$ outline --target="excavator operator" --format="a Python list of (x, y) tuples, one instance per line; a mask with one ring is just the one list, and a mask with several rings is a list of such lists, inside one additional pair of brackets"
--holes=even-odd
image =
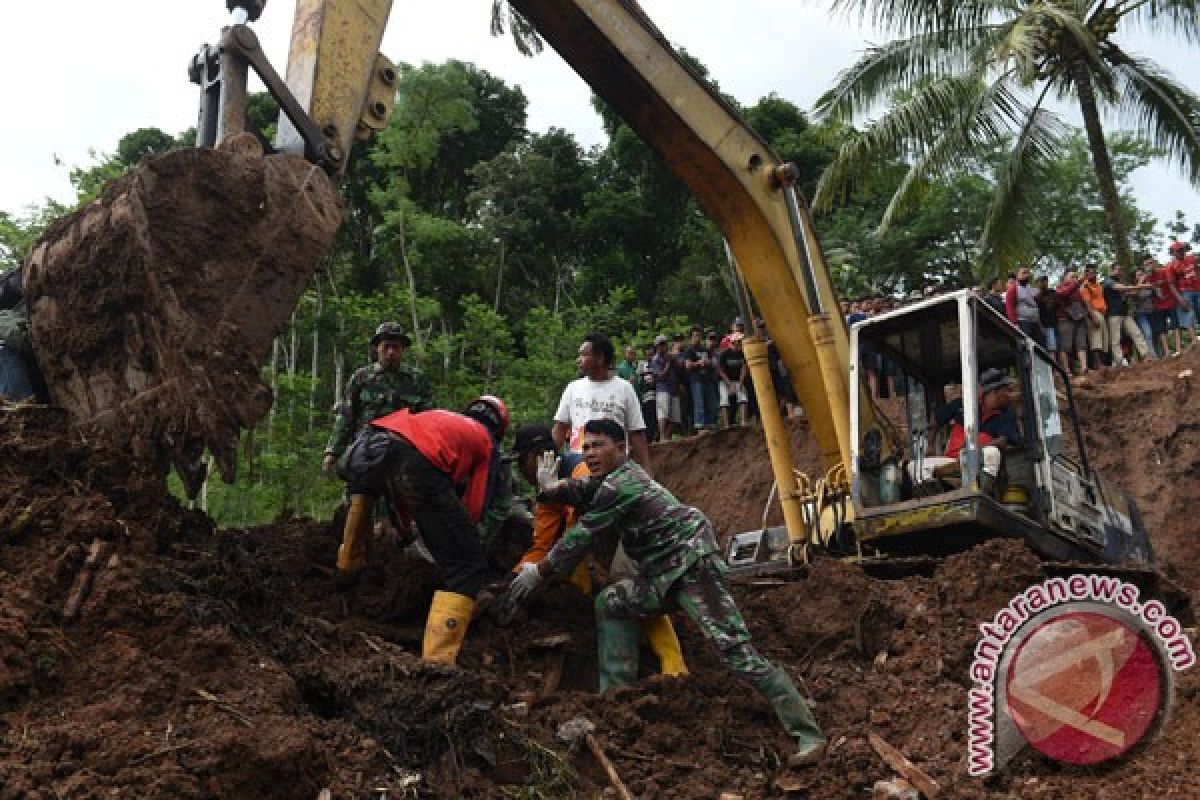
[(752, 645), (750, 633), (727, 585), (727, 566), (719, 554), (712, 524), (700, 510), (684, 505), (627, 456), (624, 429), (612, 419), (595, 419), (584, 424), (584, 455), (591, 474), (589, 478), (560, 480), (554, 453), (543, 453), (537, 475), (540, 497), (586, 508), (581, 518), (540, 562), (524, 564), (508, 590), (517, 603), (525, 602), (548, 576), (570, 574), (598, 541), (619, 537), (637, 568), (636, 576), (615, 582), (596, 595), (598, 658), (602, 687), (634, 683), (638, 672), (638, 622), (657, 617), (672, 609), (682, 609), (713, 644), (728, 667), (763, 693), (797, 747), (789, 759), (790, 767), (816, 764), (826, 741), (816, 721), (787, 672), (761, 656)]
[[(1021, 445), (1022, 441), (1019, 425), (1012, 407), (1011, 389), (1015, 382), (1004, 370), (992, 368), (984, 371), (980, 378), (980, 420), (979, 441), (982, 454), (981, 487), (985, 493), (994, 494), (1003, 461), (1003, 450)], [(938, 408), (934, 414), (934, 421), (940, 427), (949, 425), (949, 435), (944, 456), (926, 457), (921, 466), (921, 475), (914, 474), (915, 463), (908, 464), (914, 483), (924, 483), (933, 480), (939, 467), (957, 463), (966, 442), (966, 433), (963, 423), (962, 399), (958, 398)]]

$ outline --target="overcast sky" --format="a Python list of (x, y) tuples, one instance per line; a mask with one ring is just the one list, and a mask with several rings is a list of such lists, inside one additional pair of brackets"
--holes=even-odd
[[(48, 196), (65, 202), (75, 196), (67, 178), (69, 166), (91, 164), (89, 149), (112, 153), (121, 135), (149, 125), (176, 134), (195, 123), (198, 92), (187, 80), (187, 64), (202, 42), (213, 42), (228, 17), (223, 0), (34, 0), (27, 2), (6, 1), (0, 16), (0, 74), (6, 75), (7, 124), (0, 128), (0, 210), (16, 213)], [(772, 90), (806, 109), (842, 69), (854, 61), (870, 39), (882, 40), (852, 19), (830, 17), (825, 0), (642, 0), (642, 5), (667, 36), (704, 62), (723, 89), (748, 105)], [(529, 127), (538, 132), (555, 125), (572, 131), (584, 146), (600, 143), (603, 135), (585, 85), (552, 50), (530, 59), (519, 56), (509, 39), (489, 36), (490, 0), (396, 0), (382, 50), (396, 62), (439, 62), (452, 58), (473, 62), (523, 89), (529, 100)], [(1140, 170), (1135, 185), (1139, 204), (1166, 222), (1177, 207), (1185, 210), (1193, 223), (1200, 222), (1200, 194), (1163, 167)], [(288, 0), (271, 0), (255, 28), (271, 61), (283, 73), (293, 8)], [(1200, 92), (1199, 51), (1139, 38), (1122, 42), (1155, 59)]]

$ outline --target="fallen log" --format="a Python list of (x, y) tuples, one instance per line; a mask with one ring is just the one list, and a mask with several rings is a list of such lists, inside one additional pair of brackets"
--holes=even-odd
[(941, 789), (940, 785), (927, 774), (918, 767), (900, 751), (885, 741), (873, 732), (869, 732), (868, 737), (869, 744), (883, 760), (929, 800), (934, 800), (939, 796)]

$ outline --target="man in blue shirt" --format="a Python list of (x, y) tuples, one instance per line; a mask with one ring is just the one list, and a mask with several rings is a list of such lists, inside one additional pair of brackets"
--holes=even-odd
[(655, 353), (650, 360), (650, 370), (654, 377), (656, 400), (656, 415), (658, 423), (660, 441), (671, 441), (672, 424), (680, 425), (681, 421), (680, 401), (677, 391), (676, 371), (673, 358), (668, 351), (668, 338), (660, 334), (655, 339)]

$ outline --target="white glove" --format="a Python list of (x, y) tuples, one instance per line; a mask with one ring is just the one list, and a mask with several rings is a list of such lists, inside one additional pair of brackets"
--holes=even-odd
[(537, 466), (536, 478), (539, 491), (545, 491), (557, 485), (560, 465), (560, 458), (553, 452), (546, 451), (539, 456)]
[(508, 591), (512, 598), (520, 602), (525, 600), (538, 586), (542, 580), (537, 564), (528, 562), (521, 565), (521, 570), (511, 582)]

